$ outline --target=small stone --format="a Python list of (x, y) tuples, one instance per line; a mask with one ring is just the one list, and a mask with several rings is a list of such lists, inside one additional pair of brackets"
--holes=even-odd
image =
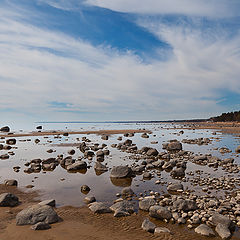
[(148, 232), (149, 232), (153, 233), (156, 227), (157, 226), (153, 223), (152, 223), (148, 218), (144, 220), (141, 227), (142, 227), (142, 229)]
[(51, 228), (51, 226), (47, 223), (43, 222), (39, 222), (34, 225), (30, 227), (32, 228), (30, 229), (35, 230), (46, 230)]
[(164, 233), (171, 233), (170, 230), (164, 227), (159, 227), (155, 228), (154, 234), (157, 235)]

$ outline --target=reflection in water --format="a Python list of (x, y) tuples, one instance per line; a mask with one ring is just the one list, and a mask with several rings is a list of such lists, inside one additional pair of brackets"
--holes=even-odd
[(127, 187), (131, 186), (132, 182), (132, 178), (121, 178), (123, 179), (117, 178), (111, 178), (110, 176), (111, 183), (116, 186), (121, 187)]

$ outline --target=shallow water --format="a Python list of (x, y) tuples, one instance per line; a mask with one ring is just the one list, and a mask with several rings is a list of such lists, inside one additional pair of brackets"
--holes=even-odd
[[(120, 136), (123, 137), (122, 141), (129, 139), (121, 134), (111, 135), (107, 141), (100, 139), (102, 137), (94, 134), (88, 135), (71, 135), (67, 137), (54, 138), (54, 136), (44, 137), (31, 137), (25, 138), (21, 137), (17, 139), (16, 149), (11, 149), (16, 154), (7, 160), (0, 160), (0, 180), (2, 184), (5, 179), (15, 179), (19, 181), (19, 186), (26, 191), (31, 191), (24, 186), (31, 184), (35, 187), (31, 189), (40, 191), (40, 199), (44, 199), (55, 198), (58, 206), (68, 205), (77, 206), (83, 205), (83, 199), (85, 196), (80, 190), (81, 186), (85, 184), (92, 188), (88, 195), (94, 195), (98, 201), (113, 201), (124, 186), (131, 186), (136, 193), (153, 190), (162, 193), (166, 192), (166, 184), (156, 186), (155, 181), (159, 179), (164, 182), (174, 181), (167, 172), (162, 171), (160, 178), (156, 176), (150, 180), (143, 180), (141, 176), (137, 176), (131, 181), (114, 181), (110, 179), (110, 171), (106, 172), (100, 175), (96, 174), (93, 168), (95, 159), (92, 161), (85, 160), (91, 167), (85, 172), (69, 173), (59, 165), (54, 171), (27, 174), (22, 171), (27, 168), (23, 165), (28, 161), (38, 158), (44, 159), (62, 154), (66, 157), (69, 149), (76, 149), (73, 159), (83, 155), (77, 147), (65, 146), (56, 146), (62, 143), (80, 143), (77, 138), (87, 137), (92, 143), (107, 144), (111, 156), (104, 157), (108, 167), (126, 164), (130, 165), (135, 161), (128, 158), (131, 155), (111, 147), (111, 144), (120, 142), (116, 139)], [(145, 146), (150, 146), (157, 149), (158, 151), (162, 151), (162, 143), (172, 139), (181, 140), (185, 138), (189, 139), (202, 138), (208, 137), (213, 139), (212, 143), (208, 145), (203, 145), (183, 144), (183, 149), (197, 153), (210, 153), (223, 159), (230, 157), (234, 157), (236, 163), (240, 164), (240, 158), (234, 152), (235, 148), (240, 144), (240, 139), (233, 135), (218, 133), (213, 135), (214, 130), (184, 130), (184, 134), (178, 134), (180, 130), (172, 128), (179, 125), (165, 124), (131, 124), (97, 123), (95, 124), (42, 124), (45, 130), (92, 130), (115, 129), (142, 129), (144, 128), (153, 132), (147, 139), (141, 137), (141, 133), (134, 134), (136, 135), (130, 138), (137, 146), (139, 149)], [(212, 177), (219, 177), (227, 174), (219, 168), (216, 172), (214, 169), (203, 166), (196, 165), (190, 162), (187, 164), (187, 171), (204, 170), (202, 177), (208, 177), (210, 173)], [(228, 147), (233, 153), (220, 154), (218, 150), (212, 150), (221, 147)], [(13, 166), (21, 166), (20, 172), (17, 173), (13, 171)], [(50, 153), (45, 152), (50, 148), (56, 150), (56, 152)], [(194, 189), (201, 194), (201, 187), (197, 186)], [(36, 145), (34, 141), (36, 138), (40, 139), (40, 143)], [(152, 141), (158, 141), (158, 144), (151, 144)], [(191, 186), (186, 181), (184, 186)], [(239, 174), (232, 175), (239, 178)], [(1, 154), (6, 152), (2, 149)], [(21, 141), (28, 139), (30, 141)]]

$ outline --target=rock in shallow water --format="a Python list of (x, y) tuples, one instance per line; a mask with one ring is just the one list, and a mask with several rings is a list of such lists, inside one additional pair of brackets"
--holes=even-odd
[(150, 198), (145, 198), (141, 201), (139, 201), (139, 209), (143, 210), (144, 211), (149, 211), (150, 207), (155, 205), (156, 201), (154, 199)]
[(125, 178), (132, 177), (133, 173), (131, 169), (132, 168), (130, 168), (127, 166), (116, 166), (118, 167), (113, 167), (110, 175), (111, 178)]

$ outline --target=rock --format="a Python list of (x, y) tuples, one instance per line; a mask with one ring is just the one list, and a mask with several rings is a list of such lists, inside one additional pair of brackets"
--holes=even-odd
[(75, 150), (73, 149), (72, 149), (68, 151), (68, 154), (73, 155), (75, 154)]
[(38, 205), (34, 205), (27, 208), (18, 213), (16, 217), (16, 224), (19, 225), (33, 225), (39, 222), (49, 223), (48, 224), (54, 223), (59, 221), (59, 218), (57, 214), (52, 207), (47, 205), (43, 205), (37, 204)]
[(149, 156), (157, 156), (158, 155), (158, 151), (156, 149), (152, 148), (148, 150), (146, 154)]
[(74, 163), (68, 166), (67, 165), (67, 170), (69, 171), (73, 171), (78, 170), (87, 169), (87, 163), (83, 161), (78, 161)]
[(34, 140), (37, 145), (40, 141), (40, 139), (36, 139)]
[(81, 186), (81, 192), (84, 193), (88, 193), (90, 191), (90, 187), (86, 185), (82, 185), (84, 186)]
[(177, 141), (175, 141), (168, 143), (168, 145), (166, 147), (167, 150), (170, 151), (178, 151), (182, 150), (182, 144), (181, 143)]
[(47, 158), (49, 159), (42, 160), (42, 164), (47, 164), (56, 163), (57, 162), (56, 158)]
[(153, 233), (156, 227), (157, 226), (153, 223), (152, 223), (148, 218), (144, 220), (141, 227), (142, 227), (142, 229), (148, 232), (149, 232)]
[(42, 130), (42, 126), (37, 126), (36, 129), (38, 130)]
[(236, 153), (240, 153), (240, 144), (235, 150)]
[(195, 201), (191, 200), (187, 200), (179, 199), (173, 202), (173, 208), (184, 211), (196, 210), (197, 209), (197, 205)]
[(16, 143), (16, 139), (7, 139), (6, 142), (6, 144), (11, 145), (15, 145)]
[(89, 207), (90, 210), (94, 213), (101, 214), (106, 213), (110, 213), (112, 212), (109, 207), (107, 207), (104, 203), (100, 202), (93, 202), (95, 203), (91, 203)]
[(172, 170), (170, 174), (172, 177), (173, 178), (183, 178), (185, 175), (185, 168), (184, 170), (181, 166), (180, 168), (176, 168)]
[(110, 175), (111, 178), (127, 178), (132, 177), (133, 173), (131, 169), (132, 168), (130, 168), (127, 166), (116, 166), (118, 167), (113, 167)]
[(0, 128), (0, 132), (10, 132), (10, 128), (7, 126), (3, 126), (5, 127)]
[(30, 228), (33, 230), (46, 230), (51, 228), (51, 226), (47, 223), (43, 222), (39, 222), (35, 224)]
[(140, 136), (143, 138), (149, 138), (149, 135), (146, 133), (144, 133)]
[(10, 180), (5, 180), (4, 183), (6, 186), (17, 186), (18, 184), (17, 180), (12, 179)]
[(2, 193), (0, 196), (0, 207), (13, 207), (18, 205), (19, 204), (19, 200), (18, 197), (11, 193)]
[(211, 228), (205, 224), (203, 224), (199, 225), (197, 228), (196, 227), (194, 231), (199, 234), (204, 235), (202, 236), (212, 237), (210, 236), (215, 236), (215, 234)]
[(134, 192), (130, 187), (126, 187), (122, 189), (121, 195), (124, 197), (130, 197), (134, 195)]
[(42, 205), (47, 205), (53, 207), (57, 206), (56, 205), (56, 201), (53, 199), (49, 199), (51, 200), (45, 200), (40, 202), (39, 204)]
[(165, 220), (170, 220), (172, 216), (171, 212), (165, 207), (157, 206), (158, 205), (154, 206), (151, 206), (149, 210), (149, 215), (154, 218), (156, 218), (162, 220), (167, 219)]
[(155, 229), (154, 234), (157, 235), (161, 235), (163, 233), (171, 233), (170, 230), (164, 227), (158, 227), (156, 228)]
[(176, 160), (173, 159), (169, 161), (164, 163), (165, 164), (161, 167), (166, 170), (170, 170), (176, 166)]
[(226, 216), (216, 213), (212, 215), (211, 223), (215, 226), (219, 225), (217, 224), (222, 224), (227, 226), (228, 228), (231, 225), (232, 221)]
[(139, 209), (143, 210), (144, 211), (149, 211), (150, 207), (155, 205), (156, 203), (156, 201), (152, 198), (144, 198), (143, 200), (139, 201)]
[(4, 160), (9, 159), (9, 155), (7, 154), (2, 154), (4, 155), (0, 155), (0, 159)]
[(103, 140), (108, 140), (109, 136), (108, 138), (108, 135), (104, 135), (100, 138)]
[(96, 202), (96, 198), (93, 196), (88, 196), (84, 198), (84, 201), (87, 205), (88, 204), (95, 202)]
[(108, 171), (108, 168), (104, 165), (101, 163), (97, 161), (94, 166), (95, 171), (103, 172)]
[(143, 175), (143, 179), (151, 179), (152, 175), (150, 172), (145, 172)]
[(183, 185), (181, 183), (177, 182), (173, 183), (170, 183), (167, 188), (168, 192), (169, 191), (175, 192), (179, 190), (183, 190)]
[(134, 212), (134, 207), (133, 203), (132, 203), (128, 201), (122, 201), (118, 202), (114, 204), (110, 207), (110, 211), (111, 210), (117, 215), (113, 215), (116, 217), (123, 216), (127, 216)]
[(226, 224), (219, 223), (218, 225), (217, 223), (216, 229), (215, 229), (219, 236), (223, 239), (227, 239), (231, 237), (231, 233), (229, 229)]

